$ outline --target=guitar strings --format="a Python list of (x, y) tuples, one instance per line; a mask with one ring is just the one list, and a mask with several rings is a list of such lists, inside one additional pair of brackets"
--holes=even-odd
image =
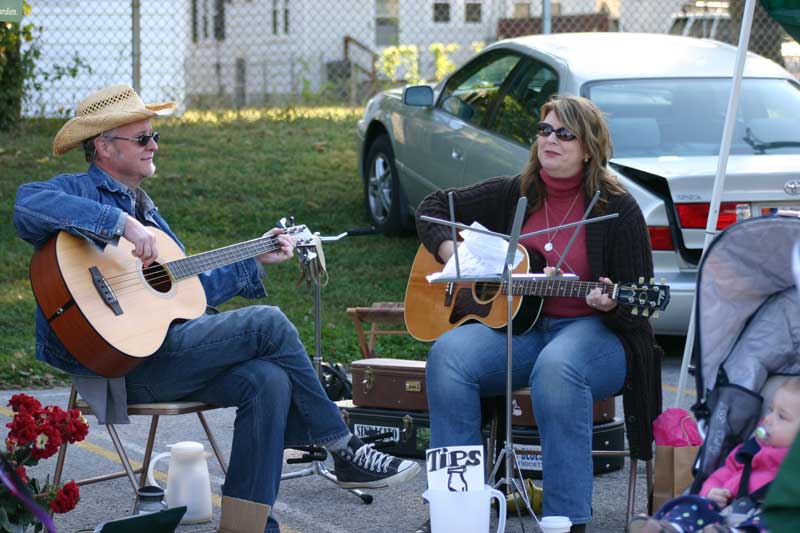
[[(142, 273), (144, 278), (148, 285), (156, 284), (172, 278), (168, 267), (169, 263), (165, 263), (150, 266), (139, 270), (130, 270), (106, 278), (107, 285), (120, 294), (126, 289), (132, 287), (138, 287), (145, 288), (141, 283), (140, 273)], [(259, 253), (268, 253), (280, 248), (276, 238), (272, 240), (264, 251)], [(189, 257), (176, 260), (189, 259), (198, 256), (191, 256)], [(128, 295), (131, 291), (124, 293)]]

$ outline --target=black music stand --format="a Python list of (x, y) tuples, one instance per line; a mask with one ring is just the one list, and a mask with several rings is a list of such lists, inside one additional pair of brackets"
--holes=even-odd
[[(616, 213), (590, 219), (586, 218), (600, 196), (597, 192), (587, 208), (582, 220), (575, 222), (520, 235), (527, 202), (527, 197), (520, 197), (517, 204), (511, 231), (509, 235), (471, 227), (456, 222), (452, 191), (448, 195), (450, 222), (422, 215), (421, 220), (448, 226), (452, 229), (452, 241), (457, 243), (456, 228), (502, 238), (508, 242), (506, 257), (502, 274), (493, 276), (462, 276), (458, 255), (458, 246), (454, 247), (456, 277), (439, 277), (432, 282), (439, 283), (482, 282), (498, 282), (507, 284), (507, 316), (506, 335), (507, 339), (506, 352), (507, 359), (505, 429), (505, 443), (498, 456), (489, 479), (493, 479), (498, 473), (501, 459), (505, 459), (505, 475), (495, 483), (494, 487), (505, 485), (507, 494), (517, 494), (538, 526), (539, 521), (531, 506), (525, 487), (521, 470), (513, 445), (512, 416), (512, 338), (514, 259), (520, 238), (525, 238), (574, 226), (576, 230), (562, 256), (562, 260), (576, 236), (578, 228), (585, 224), (617, 217)], [(560, 278), (557, 267), (554, 279)]]
[[(312, 242), (310, 246), (302, 246), (297, 248), (298, 257), (301, 265), (301, 270), (313, 285), (314, 299), (315, 349), (312, 359), (314, 368), (321, 383), (323, 377), (321, 373), (322, 354), (321, 343), (321, 285), (325, 283), (314, 272), (320, 272), (318, 268), (319, 257)], [(339, 485), (336, 477), (327, 467), (324, 462), (328, 454), (327, 450), (320, 446), (296, 447), (306, 453), (302, 457), (286, 460), (290, 464), (304, 463), (311, 462), (309, 466), (297, 471), (281, 474), (281, 481), (315, 475)], [(358, 489), (347, 489), (340, 487), (359, 497), (366, 504), (372, 503), (373, 497)], [(322, 242), (333, 242), (341, 239), (346, 236), (347, 231), (338, 235), (329, 237), (321, 237), (318, 233), (314, 234)]]

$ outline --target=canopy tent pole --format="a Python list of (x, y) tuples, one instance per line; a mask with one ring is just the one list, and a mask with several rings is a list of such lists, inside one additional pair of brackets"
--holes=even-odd
[[(715, 235), (722, 193), (726, 177), (727, 164), (732, 142), (733, 131), (738, 110), (744, 66), (748, 47), (756, 0), (746, 0), (741, 26), (733, 76), (721, 143), (716, 175), (711, 196), (709, 214), (706, 227), (703, 248), (703, 256)], [(697, 293), (695, 292), (694, 301), (692, 306), (674, 406), (679, 407), (688, 377), (688, 370), (695, 341), (696, 303)]]

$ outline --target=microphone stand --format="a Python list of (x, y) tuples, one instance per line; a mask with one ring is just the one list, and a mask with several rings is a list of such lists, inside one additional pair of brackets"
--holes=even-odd
[[(513, 330), (512, 326), (513, 312), (513, 277), (514, 259), (520, 239), (575, 226), (574, 232), (556, 268), (553, 279), (559, 279), (558, 270), (564, 257), (574, 241), (581, 226), (586, 224), (618, 217), (617, 213), (586, 219), (599, 197), (599, 190), (585, 211), (583, 219), (579, 221), (520, 235), (527, 204), (527, 197), (520, 197), (517, 204), (511, 231), (509, 235), (476, 228), (455, 222), (453, 192), (448, 193), (448, 197), (450, 216), (448, 221), (422, 215), (421, 220), (451, 227), (453, 240), (456, 244), (454, 252), (456, 272), (456, 278), (438, 277), (433, 283), (448, 283), (448, 292), (453, 293), (458, 282), (476, 282), (495, 281), (506, 284), (507, 290), (506, 360), (507, 364), (506, 382), (505, 443), (495, 460), (494, 467), (489, 478), (493, 480), (498, 473), (502, 458), (506, 460), (504, 476), (495, 483), (494, 488), (505, 484), (507, 496), (516, 493), (530, 515), (538, 526), (540, 522), (532, 508), (524, 483), (521, 468), (513, 446), (512, 413), (513, 392), (512, 387), (512, 368), (513, 352), (512, 348)], [(502, 238), (508, 242), (507, 252), (502, 275), (497, 276), (462, 276), (457, 252), (458, 248), (455, 232), (457, 228)]]
[[(339, 486), (337, 478), (324, 464), (329, 452), (323, 447), (314, 445), (305, 447), (295, 448), (305, 452), (302, 457), (286, 459), (288, 464), (311, 463), (308, 467), (296, 471), (281, 474), (281, 481), (314, 475), (321, 477)], [(315, 275), (307, 275), (308, 279), (313, 283), (314, 304), (315, 350), (312, 359), (314, 368), (321, 383), (323, 379), (321, 368), (322, 359), (321, 334), (322, 327), (321, 312), (321, 285), (322, 281)], [(306, 273), (313, 272), (312, 264), (318, 260), (318, 253), (314, 251), (315, 247), (311, 246), (298, 246), (297, 251), (301, 266), (301, 271)], [(357, 496), (366, 504), (372, 503), (373, 496), (358, 489), (347, 489), (339, 487)], [(337, 241), (347, 236), (347, 231), (336, 236), (322, 237), (315, 233), (320, 242), (332, 242)]]

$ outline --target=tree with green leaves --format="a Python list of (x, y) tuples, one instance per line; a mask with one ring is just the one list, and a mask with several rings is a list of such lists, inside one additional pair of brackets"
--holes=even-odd
[[(0, 130), (6, 130), (12, 127), (19, 121), (26, 79), (32, 78), (34, 71), (34, 62), (39, 56), (39, 50), (35, 45), (23, 50), (22, 43), (33, 41), (34, 24), (4, 22), (0, 21)], [(23, 17), (30, 14), (31, 8), (27, 2), (23, 2)]]

